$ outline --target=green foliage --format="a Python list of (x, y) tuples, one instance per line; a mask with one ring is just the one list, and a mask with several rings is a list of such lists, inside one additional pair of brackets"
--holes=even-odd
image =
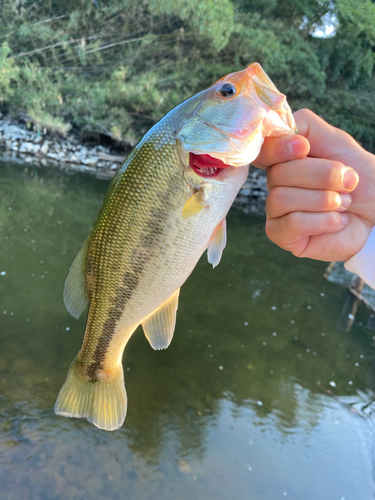
[(18, 68), (14, 66), (14, 62), (12, 58), (8, 57), (11, 51), (7, 43), (3, 43), (0, 49), (0, 103), (2, 103), (5, 99), (9, 99), (13, 93), (13, 89), (11, 87), (11, 82), (18, 77)]
[(345, 19), (357, 34), (364, 33), (364, 35), (368, 37), (372, 44), (375, 44), (375, 4), (370, 0), (362, 0), (359, 2), (354, 2), (350, 0), (337, 0), (337, 6), (340, 14), (343, 20)]
[(199, 35), (209, 43), (212, 47), (218, 51), (224, 48), (227, 44), (234, 27), (233, 10), (233, 3), (229, 0), (222, 0), (218, 2), (214, 0), (150, 0), (149, 6), (152, 13), (158, 16), (162, 15), (167, 16), (172, 14), (184, 21)]
[[(293, 108), (309, 107), (336, 125), (345, 129), (369, 148), (375, 143), (374, 111), (375, 107), (374, 59), (375, 31), (375, 3), (370, 0), (355, 2), (348, 0), (171, 0), (145, 0), (142, 4), (135, 0), (16, 0), (3, 0), (0, 28), (0, 99), (11, 113), (26, 112), (38, 126), (58, 130), (63, 133), (72, 125), (86, 135), (105, 134), (124, 144), (134, 145), (151, 125), (174, 106), (227, 73), (238, 70), (255, 61), (260, 62), (279, 88), (286, 94)], [(323, 38), (312, 36), (328, 14), (335, 17), (338, 27), (334, 36)]]

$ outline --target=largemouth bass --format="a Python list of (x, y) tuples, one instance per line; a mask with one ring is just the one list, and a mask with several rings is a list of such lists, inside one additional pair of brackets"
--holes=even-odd
[(127, 408), (127, 398), (123, 379), (122, 354), (129, 339), (140, 323), (153, 349), (167, 348), (173, 336), (180, 288), (192, 271), (203, 252), (207, 249), (208, 259), (214, 268), (219, 262), (226, 243), (226, 215), (248, 174), (249, 163), (257, 157), (265, 136), (289, 134), (296, 127), (284, 94), (280, 94), (259, 64), (255, 63), (242, 71), (225, 76), (210, 87), (185, 101), (172, 110), (150, 130), (127, 158), (113, 179), (91, 233), (71, 266), (64, 290), (64, 301), (69, 312), (77, 319), (90, 302), (83, 344), (77, 356), (72, 363), (55, 405), (55, 414), (72, 417), (84, 417), (101, 429), (114, 430), (123, 424)]

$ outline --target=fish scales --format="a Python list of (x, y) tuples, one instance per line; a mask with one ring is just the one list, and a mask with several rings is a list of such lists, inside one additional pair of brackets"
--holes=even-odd
[[(173, 214), (173, 193), (180, 205), (178, 198), (181, 194), (188, 198), (189, 192), (181, 181), (183, 173), (177, 157), (173, 152), (172, 146), (168, 145), (156, 151), (152, 144), (146, 143), (135, 156), (114, 190), (110, 200), (106, 203), (97, 223), (94, 227), (87, 258), (97, 277), (97, 286), (93, 291), (91, 299), (93, 306), (90, 311), (86, 330), (87, 334), (79, 358), (83, 364), (90, 367), (90, 374), (95, 369), (103, 368), (102, 363), (115, 330), (116, 323), (121, 319), (126, 305), (131, 299), (143, 276), (153, 268), (155, 252), (159, 250), (158, 257), (168, 249), (168, 240), (164, 235), (167, 225)], [(147, 183), (140, 183), (139, 172), (146, 170)], [(118, 262), (117, 266), (111, 268), (108, 274), (108, 262)], [(169, 169), (169, 177), (163, 175), (165, 169)], [(112, 234), (106, 234), (108, 226), (112, 228)], [(108, 297), (105, 304), (102, 296)], [(115, 199), (115, 207), (110, 203)], [(152, 188), (146, 189), (151, 182)], [(161, 156), (164, 161), (157, 161)], [(122, 206), (121, 211), (116, 208)]]
[[(204, 250), (208, 249), (208, 260), (216, 267), (226, 242), (225, 217), (237, 193), (247, 177), (248, 165), (257, 155), (265, 136), (291, 133), (294, 121), (284, 96), (278, 92), (259, 65), (255, 63), (241, 72), (233, 73), (176, 107), (151, 129), (128, 157), (113, 179), (89, 238), (73, 263), (64, 289), (64, 299), (69, 311), (77, 318), (88, 300), (90, 305), (82, 348), (72, 363), (55, 405), (55, 412), (60, 415), (86, 418), (100, 428), (114, 430), (123, 424), (127, 407), (127, 398), (123, 381), (122, 354), (129, 339), (140, 323), (153, 349), (167, 348), (173, 334), (180, 287), (192, 271)], [(190, 165), (193, 156), (199, 155), (200, 160)]]

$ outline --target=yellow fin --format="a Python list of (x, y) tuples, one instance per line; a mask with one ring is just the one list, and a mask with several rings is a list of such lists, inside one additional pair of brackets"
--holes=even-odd
[(87, 239), (71, 265), (65, 284), (63, 293), (64, 303), (68, 311), (74, 318), (78, 319), (81, 314), (88, 303), (88, 299), (86, 293), (86, 280), (85, 271), (87, 252), (88, 251), (89, 237)]
[(200, 190), (189, 198), (185, 204), (183, 208), (183, 212), (182, 213), (183, 219), (186, 219), (199, 213), (207, 204), (203, 199), (203, 190)]
[(221, 259), (222, 253), (226, 245), (226, 239), (227, 241), (226, 232), (226, 217), (221, 222), (216, 228), (210, 239), (209, 244), (207, 248), (207, 254), (208, 262), (212, 264), (214, 269), (219, 263)]
[(180, 290), (179, 288), (167, 301), (143, 321), (142, 320), (142, 325), (145, 335), (149, 342), (152, 348), (156, 350), (165, 349), (168, 347), (172, 339), (175, 328), (176, 318), (176, 314), (178, 306), (178, 301)]
[(71, 365), (65, 382), (60, 390), (54, 409), (56, 414), (68, 417), (85, 418), (99, 428), (110, 431), (121, 427), (125, 419), (127, 407), (127, 398), (124, 384), (122, 364), (121, 363), (114, 378), (110, 380), (96, 381), (91, 381), (79, 374), (77, 368), (78, 364), (77, 359), (74, 359)]

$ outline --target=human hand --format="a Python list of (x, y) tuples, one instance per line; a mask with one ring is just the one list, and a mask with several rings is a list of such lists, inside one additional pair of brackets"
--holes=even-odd
[(299, 134), (266, 138), (260, 154), (253, 164), (260, 168), (267, 168), (267, 182), (269, 190), (266, 205), (266, 234), (273, 242), (297, 256), (327, 261), (346, 261), (363, 247), (375, 223), (375, 156), (362, 149), (360, 145), (347, 133), (330, 125), (309, 110), (303, 109), (294, 114)]

